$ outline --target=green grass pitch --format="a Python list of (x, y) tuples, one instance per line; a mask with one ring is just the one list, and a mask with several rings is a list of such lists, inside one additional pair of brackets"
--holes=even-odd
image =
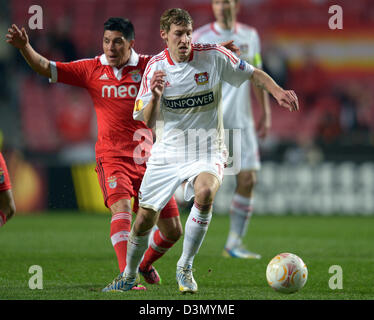
[[(118, 274), (118, 266), (109, 236), (110, 215), (94, 215), (71, 212), (60, 212), (30, 216), (16, 216), (0, 229), (0, 300), (184, 300), (374, 300), (374, 217), (270, 216), (253, 216), (245, 242), (250, 250), (262, 253), (262, 260), (244, 260), (223, 258), (221, 254), (226, 238), (229, 222), (228, 216), (214, 215), (207, 235), (194, 264), (195, 271), (194, 275), (199, 287), (199, 293), (195, 295), (182, 295), (178, 292), (175, 277), (175, 266), (182, 250), (182, 239), (161, 259), (155, 264), (162, 278), (162, 286), (147, 286), (147, 292), (102, 293), (101, 289)], [(280, 252), (291, 252), (300, 256), (308, 266), (309, 277), (305, 287), (299, 292), (292, 294), (283, 294), (275, 292), (268, 286), (265, 276), (266, 267), (271, 258)], [(331, 265), (340, 265), (343, 271), (343, 289), (332, 290), (329, 286), (329, 280), (334, 274), (328, 273)], [(41, 266), (43, 274), (43, 289), (29, 289), (29, 280), (33, 274), (29, 273), (29, 268), (34, 265)], [(182, 215), (182, 221), (185, 221), (186, 215)]]

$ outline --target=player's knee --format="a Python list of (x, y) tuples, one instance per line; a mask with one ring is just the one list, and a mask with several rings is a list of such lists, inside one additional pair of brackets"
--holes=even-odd
[(253, 172), (247, 172), (241, 176), (239, 180), (238, 178), (238, 187), (245, 190), (252, 191), (254, 188), (257, 182), (257, 177), (255, 173)]
[(174, 229), (170, 238), (169, 239), (173, 241), (178, 241), (181, 237), (183, 234), (183, 228), (181, 224), (180, 224), (178, 225), (177, 225)]
[(169, 240), (175, 242), (179, 240), (183, 234), (183, 229), (181, 225), (179, 226), (174, 227), (176, 228), (171, 229), (166, 232), (165, 237)]
[(137, 214), (134, 225), (134, 231), (140, 233), (144, 233), (150, 231), (153, 226), (155, 225), (157, 218), (157, 212), (156, 212), (152, 210), (145, 210), (141, 208), (140, 208)]
[(195, 198), (198, 203), (210, 203), (212, 202), (214, 197), (214, 193), (213, 189), (208, 186), (202, 186), (196, 191)]

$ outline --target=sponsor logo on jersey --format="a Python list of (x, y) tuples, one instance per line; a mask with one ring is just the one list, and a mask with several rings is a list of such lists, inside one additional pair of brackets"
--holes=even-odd
[(124, 98), (129, 96), (129, 97), (133, 98), (137, 97), (138, 89), (136, 85), (132, 85), (126, 86), (128, 85), (122, 85), (117, 87), (114, 85), (106, 85), (102, 86), (102, 97), (105, 98)]
[(240, 60), (239, 68), (240, 70), (244, 70), (245, 68), (245, 62), (242, 60)]
[(196, 75), (194, 77), (197, 84), (198, 85), (203, 85), (208, 83), (209, 78), (209, 74), (207, 72), (203, 72), (203, 73), (194, 74)]
[(136, 112), (140, 111), (143, 107), (143, 102), (140, 98), (139, 100), (137, 100), (135, 104), (134, 111)]
[(109, 187), (109, 188), (113, 189), (116, 188), (117, 184), (117, 177), (113, 176), (109, 177), (108, 176), (107, 180)]
[(105, 73), (101, 76), (100, 76), (99, 80), (109, 80), (109, 79), (106, 73)]
[(174, 109), (190, 108), (203, 106), (208, 105), (214, 102), (214, 96), (213, 92), (208, 92), (208, 93), (201, 95), (196, 96), (177, 99), (168, 99), (162, 98), (163, 103), (166, 107)]
[(130, 74), (133, 81), (139, 83), (141, 81), (142, 77), (140, 73), (140, 70), (134, 70), (128, 73)]
[(4, 171), (0, 166), (0, 184), (3, 184), (5, 181), (5, 176)]

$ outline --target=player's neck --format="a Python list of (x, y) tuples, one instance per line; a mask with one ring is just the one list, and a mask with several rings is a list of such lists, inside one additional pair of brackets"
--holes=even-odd
[(231, 20), (217, 21), (216, 21), (219, 27), (224, 30), (232, 30), (235, 25), (236, 21), (237, 20), (233, 20), (229, 19)]

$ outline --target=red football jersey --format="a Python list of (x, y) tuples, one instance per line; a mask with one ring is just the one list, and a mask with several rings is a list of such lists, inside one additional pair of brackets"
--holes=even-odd
[(92, 98), (97, 116), (98, 132), (98, 136), (96, 144), (96, 157), (107, 156), (125, 156), (137, 159), (145, 159), (149, 157), (151, 147), (153, 143), (152, 132), (143, 122), (133, 120), (133, 113), (134, 105), (140, 85), (144, 70), (151, 56), (139, 55), (133, 50), (131, 56), (127, 64), (120, 69), (109, 66), (105, 54), (91, 59), (83, 59), (67, 63), (57, 62), (51, 62), (51, 82), (60, 82), (76, 86), (82, 87), (87, 89)]
[(11, 184), (10, 180), (9, 175), (5, 161), (1, 152), (0, 153), (0, 191), (5, 191), (11, 189)]

